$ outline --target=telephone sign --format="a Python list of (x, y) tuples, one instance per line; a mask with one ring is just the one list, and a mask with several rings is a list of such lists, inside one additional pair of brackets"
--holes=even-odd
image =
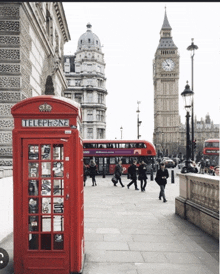
[(26, 99), (13, 106), (11, 111), (15, 122), (13, 133), (14, 213), (14, 267), (15, 273), (24, 274), (28, 273), (37, 274), (56, 274), (82, 273), (84, 257), (84, 223), (83, 200), (83, 152), (79, 128), (81, 119), (81, 111), (79, 105), (71, 100), (65, 98), (53, 96), (39, 96)]

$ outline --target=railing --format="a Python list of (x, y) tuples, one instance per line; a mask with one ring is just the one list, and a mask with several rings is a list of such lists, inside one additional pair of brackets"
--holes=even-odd
[(219, 184), (220, 176), (213, 176), (205, 174), (196, 174), (192, 173), (182, 174), (180, 173), (176, 175), (179, 176), (179, 183), (180, 195), (175, 200), (175, 213), (199, 227), (203, 230), (217, 239), (219, 238)]

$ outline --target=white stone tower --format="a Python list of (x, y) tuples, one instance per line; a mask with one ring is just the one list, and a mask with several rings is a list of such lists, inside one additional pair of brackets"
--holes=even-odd
[(163, 151), (163, 155), (167, 155), (176, 154), (178, 149), (179, 127), (180, 123), (179, 110), (179, 58), (178, 49), (175, 45), (172, 38), (171, 31), (172, 29), (168, 21), (167, 15), (165, 9), (165, 15), (163, 24), (160, 33), (160, 39), (159, 44), (157, 48), (153, 62), (153, 73), (154, 95), (154, 133), (153, 137), (155, 146), (157, 150)]
[[(105, 68), (104, 55), (102, 52), (102, 48), (101, 43), (97, 35), (92, 32), (92, 25), (88, 23), (86, 32), (80, 36), (75, 56), (64, 56), (65, 62), (65, 75), (68, 82), (68, 88), (63, 95), (77, 101), (81, 104), (83, 120), (82, 127), (82, 137), (85, 139), (105, 139), (106, 135), (106, 99), (107, 91), (105, 87), (106, 80), (105, 75)], [(71, 72), (71, 59), (73, 63), (74, 67)]]

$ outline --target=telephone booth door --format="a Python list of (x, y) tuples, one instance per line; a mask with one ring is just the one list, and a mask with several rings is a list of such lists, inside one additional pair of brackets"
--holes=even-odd
[(23, 139), (23, 213), (23, 245), (22, 250), (27, 254), (24, 254), (24, 269), (28, 270), (30, 274), (39, 273), (45, 273), (49, 274), (64, 273), (70, 273), (69, 254), (70, 233), (69, 220), (69, 156), (69, 146), (68, 142), (62, 142), (61, 139), (49, 139)]

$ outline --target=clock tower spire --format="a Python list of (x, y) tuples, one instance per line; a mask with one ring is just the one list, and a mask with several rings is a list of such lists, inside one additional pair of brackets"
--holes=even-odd
[(165, 9), (164, 21), (160, 33), (160, 38), (153, 62), (153, 73), (154, 95), (154, 134), (153, 138), (157, 151), (161, 152), (164, 156), (178, 153), (178, 143), (180, 119), (179, 116), (179, 89), (178, 85), (179, 79), (179, 58), (178, 49), (173, 40), (171, 33), (172, 29), (168, 20), (167, 14)]

